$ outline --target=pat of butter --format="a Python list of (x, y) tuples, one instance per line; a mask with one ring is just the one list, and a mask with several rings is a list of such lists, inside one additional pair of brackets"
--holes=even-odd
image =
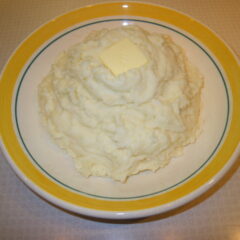
[(147, 61), (146, 57), (144, 55), (138, 47), (128, 39), (124, 38), (103, 51), (100, 55), (101, 60), (103, 61), (104, 65), (108, 67), (115, 76), (116, 76), (127, 71), (131, 69), (140, 67), (146, 63)]

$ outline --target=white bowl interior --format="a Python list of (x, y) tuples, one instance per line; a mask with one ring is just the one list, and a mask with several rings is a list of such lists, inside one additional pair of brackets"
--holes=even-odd
[[(164, 26), (152, 24), (147, 22), (124, 20), (114, 21), (104, 21), (82, 27), (76, 26), (60, 34), (39, 49), (23, 70), (18, 82), (16, 89), (17, 98), (16, 105), (13, 106), (13, 112), (14, 116), (16, 107), (16, 113), (17, 124), (16, 130), (21, 136), (21, 143), (27, 154), (31, 160), (41, 171), (58, 184), (62, 184), (66, 187), (83, 193), (105, 198), (133, 198), (166, 191), (171, 188), (187, 180), (195, 173), (205, 166), (210, 160), (219, 144), (225, 130), (229, 111), (228, 87), (216, 66), (217, 62), (213, 57), (211, 58), (205, 53), (212, 54), (195, 39), (183, 31), (162, 23)], [(38, 110), (37, 88), (40, 82), (49, 71), (51, 65), (62, 51), (79, 42), (91, 31), (96, 29), (111, 28), (129, 24), (136, 24), (150, 31), (158, 32), (170, 35), (174, 41), (185, 49), (187, 55), (192, 63), (198, 67), (200, 71), (204, 76), (204, 86), (202, 94), (202, 112), (201, 116), (202, 126), (202, 130), (201, 134), (195, 143), (188, 146), (184, 149), (184, 154), (180, 157), (173, 159), (167, 167), (161, 169), (155, 173), (150, 172), (146, 172), (129, 178), (127, 182), (123, 184), (106, 178), (95, 177), (85, 178), (80, 175), (75, 169), (73, 160), (62, 150), (58, 148), (48, 135), (41, 125)]]

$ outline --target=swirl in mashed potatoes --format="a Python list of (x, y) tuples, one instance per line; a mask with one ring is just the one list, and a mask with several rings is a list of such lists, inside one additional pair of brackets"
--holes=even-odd
[[(105, 29), (92, 32), (80, 43), (63, 52), (58, 59), (52, 66), (50, 71), (39, 86), (39, 96), (40, 112), (44, 124), (50, 134), (57, 144), (73, 157), (76, 167), (83, 176), (106, 176), (123, 182), (130, 176), (146, 170), (154, 171), (167, 165), (171, 158), (180, 154), (184, 146), (195, 141), (199, 128), (200, 96), (203, 80), (197, 69), (190, 64), (183, 50), (173, 42), (169, 36), (148, 32), (137, 26), (127, 26), (109, 30)], [(140, 67), (131, 69), (116, 76), (103, 63), (100, 58), (102, 51), (124, 38), (127, 38), (139, 48), (148, 61)]]

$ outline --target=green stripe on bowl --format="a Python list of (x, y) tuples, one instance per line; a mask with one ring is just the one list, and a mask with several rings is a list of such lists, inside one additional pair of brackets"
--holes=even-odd
[[(91, 197), (103, 199), (120, 200), (138, 199), (153, 196), (170, 190), (185, 182), (198, 173), (210, 160), (217, 151), (222, 142), (226, 132), (228, 126), (230, 115), (230, 104), (228, 88), (225, 80), (220, 68), (208, 51), (205, 49), (198, 43), (190, 37), (183, 33), (177, 30), (172, 27), (162, 24), (144, 20), (136, 19), (129, 19), (111, 19), (96, 21), (83, 25), (74, 28), (56, 37), (40, 50), (30, 62), (27, 66), (21, 77), (17, 87), (14, 104), (14, 116), (17, 132), (22, 145), (30, 158), (40, 170), (57, 183), (69, 189), (78, 193), (86, 195)], [(153, 192), (148, 194), (128, 197), (112, 197), (97, 195), (81, 191), (64, 183), (53, 176), (45, 169), (41, 165), (35, 158), (32, 154), (24, 140), (21, 131), (18, 121), (18, 100), (21, 89), (22, 84), (27, 73), (35, 61), (48, 47), (61, 38), (72, 32), (77, 30), (83, 28), (87, 27), (91, 25), (98, 24), (106, 22), (115, 22), (117, 21), (140, 22), (155, 25), (172, 31), (182, 36), (190, 41), (198, 47), (209, 58), (215, 67), (218, 73), (221, 78), (225, 91), (227, 102), (227, 113), (224, 128), (222, 133), (215, 147), (207, 158), (201, 166), (194, 171), (188, 176), (182, 180), (171, 186), (158, 191)]]

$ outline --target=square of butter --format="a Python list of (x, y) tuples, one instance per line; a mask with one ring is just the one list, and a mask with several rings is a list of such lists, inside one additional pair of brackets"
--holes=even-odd
[(110, 69), (112, 73), (116, 76), (127, 71), (131, 69), (140, 67), (146, 63), (147, 59), (139, 48), (127, 38), (124, 38), (103, 51), (100, 55), (101, 60), (103, 61), (104, 65)]

